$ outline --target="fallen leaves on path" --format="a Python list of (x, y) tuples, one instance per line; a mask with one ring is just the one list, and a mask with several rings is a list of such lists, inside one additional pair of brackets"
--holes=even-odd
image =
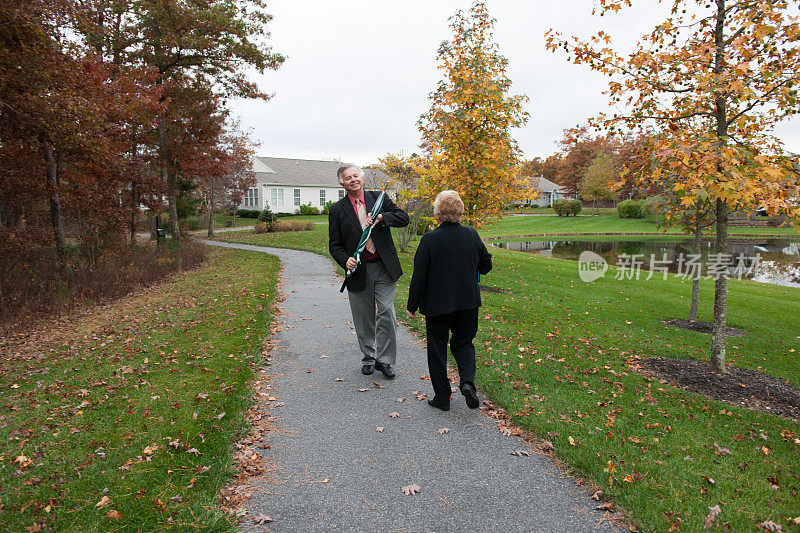
[(530, 452), (523, 450), (516, 450), (518, 451), (510, 452), (510, 455), (513, 455), (519, 457), (525, 457), (530, 456)]
[(370, 390), (369, 388), (361, 388), (357, 390), (360, 392), (366, 392)]
[(273, 522), (274, 520), (270, 517), (261, 513), (260, 514), (252, 518), (253, 523), (256, 525), (262, 525), (266, 523)]
[(401, 415), (400, 414), (396, 412), (393, 412), (389, 414), (389, 417), (393, 418), (397, 418)]
[(373, 384), (376, 389), (383, 389), (386, 387), (375, 381), (374, 380)]
[(376, 427), (376, 432), (382, 433), (382, 431), (383, 433), (385, 429), (386, 428), (378, 426), (380, 427)]
[(438, 431), (439, 434), (445, 434), (450, 432), (449, 428), (443, 427), (445, 428), (440, 428)]
[(417, 494), (421, 491), (421, 487), (419, 485), (415, 484), (405, 486), (401, 488), (401, 490), (405, 495), (412, 495)]

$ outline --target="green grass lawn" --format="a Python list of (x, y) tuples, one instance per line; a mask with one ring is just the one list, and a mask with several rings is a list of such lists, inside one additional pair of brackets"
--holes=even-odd
[[(563, 233), (589, 234), (594, 233), (665, 233), (655, 223), (646, 219), (624, 219), (615, 214), (604, 214), (599, 216), (559, 217), (527, 216), (507, 216), (496, 223), (483, 229), (480, 234), (485, 238), (495, 238), (516, 235), (545, 235)], [(771, 235), (800, 236), (798, 230), (790, 227), (772, 228), (754, 228), (732, 227), (728, 229), (730, 235), (744, 235), (748, 236)], [(678, 229), (670, 228), (667, 233), (682, 234)]]
[(0, 362), (0, 389), (4, 391), (0, 414), (0, 529), (8, 531), (38, 531), (37, 526), (63, 531), (235, 530), (235, 523), (217, 505), (220, 487), (231, 479), (234, 435), (247, 424), (245, 412), (252, 402), (250, 382), (269, 328), (279, 265), (274, 256), (230, 250), (213, 250), (206, 264), (196, 271), (183, 273), (165, 284), (122, 299), (40, 333), (41, 340), (3, 339), (3, 356)]
[[(555, 215), (555, 210), (551, 207), (532, 207), (526, 208), (513, 209), (506, 212), (506, 215), (515, 214), (551, 215)], [(602, 207), (596, 208), (588, 207), (584, 207), (579, 215), (588, 215), (612, 213), (616, 214), (618, 208), (614, 207)]]
[[(284, 219), (286, 220), (299, 220), (303, 221), (308, 220), (316, 222), (322, 222), (327, 223), (327, 215), (293, 215)], [(224, 229), (230, 226), (226, 226), (226, 223), (233, 223), (233, 216), (230, 215), (216, 214), (214, 218), (215, 222), (214, 229)], [(258, 220), (254, 218), (245, 218), (236, 216), (235, 227), (251, 227), (258, 223)]]
[[(786, 528), (800, 513), (800, 423), (740, 408), (644, 378), (630, 367), (639, 359), (657, 356), (708, 360), (710, 336), (665, 326), (661, 320), (687, 317), (692, 284), (676, 277), (616, 281), (613, 267), (603, 279), (587, 285), (579, 280), (576, 263), (492, 248), (495, 269), (481, 282), (509, 292), (505, 294), (484, 293), (480, 331), (476, 340), (479, 387), (519, 425), (552, 442), (558, 458), (595, 482), (646, 531), (701, 531), (710, 507), (721, 505), (715, 528), (724, 525), (730, 531), (759, 531), (758, 524), (770, 519)], [(746, 337), (728, 339), (728, 364), (766, 372), (800, 387), (800, 320), (800, 289), (733, 280), (729, 282), (728, 323), (747, 331)], [(602, 217), (580, 218), (510, 217), (481, 233), (497, 237), (531, 230), (552, 231), (547, 223), (556, 223), (561, 230), (608, 228)], [(225, 235), (225, 239), (274, 246), (286, 245), (327, 255), (327, 228), (293, 234)], [(405, 273), (398, 283), (396, 303), (399, 317), (404, 315), (414, 249), (400, 254)], [(713, 282), (704, 279), (701, 286), (701, 319), (710, 320), (713, 302)], [(655, 228), (643, 222), (608, 217), (614, 227), (630, 231)], [(423, 321), (407, 321), (412, 329), (424, 337)]]

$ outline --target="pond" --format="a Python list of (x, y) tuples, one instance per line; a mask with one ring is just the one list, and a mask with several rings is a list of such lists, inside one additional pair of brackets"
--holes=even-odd
[(667, 240), (660, 238), (655, 240), (633, 241), (604, 240), (600, 241), (563, 240), (499, 241), (488, 243), (495, 247), (569, 260), (585, 260), (586, 252), (591, 252), (609, 264), (631, 269), (636, 268), (646, 271), (657, 271), (689, 276), (699, 269), (703, 276), (711, 275), (716, 271), (726, 268), (731, 277), (786, 286), (800, 287), (800, 244), (796, 240), (774, 239), (729, 239), (729, 258), (717, 253), (714, 241), (702, 241), (699, 255), (692, 252), (692, 239), (680, 238)]

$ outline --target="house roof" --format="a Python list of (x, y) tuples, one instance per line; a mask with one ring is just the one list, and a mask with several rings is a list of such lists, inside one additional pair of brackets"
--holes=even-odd
[[(340, 187), (336, 173), (341, 165), (341, 161), (269, 157), (259, 156), (254, 159), (253, 170), (258, 180), (263, 183), (277, 185), (298, 186)], [(370, 188), (382, 187), (383, 183), (390, 180), (389, 176), (379, 170), (365, 168), (365, 187)]]
[(563, 194), (567, 193), (568, 189), (553, 182), (543, 177), (539, 176), (540, 177), (535, 177), (529, 178), (531, 186), (538, 188), (540, 192), (557, 192)]

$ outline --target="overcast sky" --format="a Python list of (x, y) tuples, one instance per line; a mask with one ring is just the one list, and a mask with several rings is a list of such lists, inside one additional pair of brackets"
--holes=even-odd
[[(345, 160), (367, 165), (389, 152), (410, 154), (416, 151), (420, 138), (415, 122), (429, 109), (428, 96), (442, 76), (436, 67), (436, 52), (440, 43), (451, 36), (447, 20), (459, 9), (469, 9), (470, 0), (390, 0), (272, 0), (267, 6), (274, 19), (270, 24), (272, 48), (288, 57), (280, 69), (255, 76), (263, 90), (275, 93), (270, 102), (236, 101), (230, 103), (235, 115), (261, 145), (256, 152), (263, 156)], [(602, 18), (591, 15), (593, 0), (558, 2), (539, 0), (487, 0), (488, 11), (496, 19), (495, 38), (501, 53), (509, 60), (508, 74), (514, 85), (512, 93), (528, 95), (529, 123), (513, 133), (526, 158), (546, 156), (558, 150), (555, 142), (562, 138), (562, 129), (578, 125), (606, 107), (606, 79), (582, 66), (567, 63), (565, 54), (545, 51), (543, 34), (550, 28), (586, 37), (602, 28), (621, 46), (629, 47), (664, 17), (665, 8), (653, 0), (645, 0), (619, 14)], [(800, 152), (800, 121), (794, 120), (776, 132), (793, 152)]]

